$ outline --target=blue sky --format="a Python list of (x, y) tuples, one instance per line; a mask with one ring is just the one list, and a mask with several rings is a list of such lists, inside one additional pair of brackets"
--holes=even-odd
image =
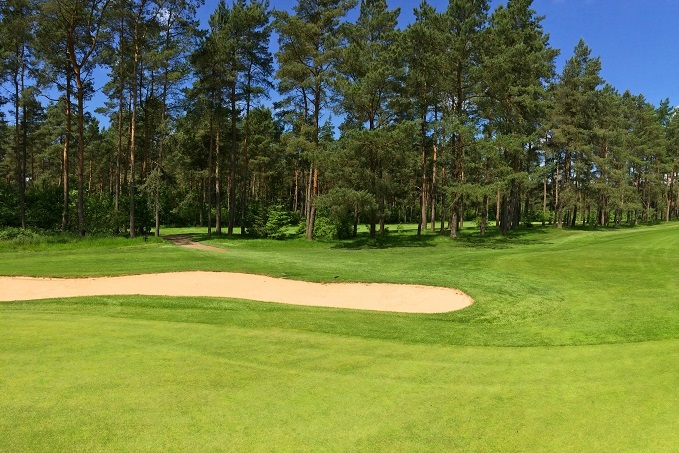
[[(592, 49), (593, 55), (602, 57), (602, 77), (622, 92), (628, 89), (634, 94), (642, 94), (651, 102), (656, 104), (668, 97), (675, 106), (679, 101), (679, 85), (676, 81), (679, 71), (679, 53), (675, 46), (679, 41), (679, 28), (675, 25), (679, 14), (679, 0), (535, 0), (533, 6), (540, 16), (545, 16), (543, 23), (545, 31), (549, 33), (552, 47), (560, 49), (561, 55), (557, 62), (557, 69), (560, 73), (566, 59), (572, 55), (573, 48), (582, 36)], [(420, 1), (387, 0), (390, 7), (401, 7), (400, 25), (404, 26), (413, 20), (412, 10)], [(277, 9), (290, 9), (296, 4), (296, 0), (271, 0), (271, 6)], [(206, 4), (201, 8), (201, 19), (206, 20), (217, 4), (217, 0), (206, 0)], [(430, 0), (430, 4), (441, 10), (447, 6), (448, 0)], [(493, 8), (503, 2), (494, 0)]]
[(676, 46), (679, 41), (679, 29), (676, 25), (676, 20), (679, 15), (679, 2), (675, 0), (536, 0), (533, 5), (539, 14), (545, 16), (544, 27), (549, 34), (552, 47), (561, 49), (562, 54), (558, 61), (559, 72), (566, 59), (570, 57), (579, 39), (584, 38), (595, 56), (601, 56), (603, 78), (622, 92), (628, 89), (634, 94), (642, 94), (654, 105), (669, 97), (673, 105), (679, 104), (679, 87), (676, 82), (679, 71), (679, 53)]

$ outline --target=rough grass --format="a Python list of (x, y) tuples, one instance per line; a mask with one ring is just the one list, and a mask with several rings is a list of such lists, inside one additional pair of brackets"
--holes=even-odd
[(314, 308), (233, 300), (154, 297), (103, 297), (0, 304), (0, 451), (146, 450), (335, 451), (673, 451), (679, 440), (674, 424), (679, 417), (676, 390), (679, 379), (679, 224), (648, 227), (604, 231), (528, 229), (508, 238), (481, 239), (470, 231), (458, 243), (430, 234), (418, 239), (411, 233), (393, 233), (377, 243), (362, 237), (354, 241), (315, 243), (297, 239), (281, 241), (216, 238), (205, 242), (230, 249), (224, 254), (181, 249), (158, 240), (101, 239), (47, 244), (0, 245), (0, 275), (110, 275), (177, 270), (234, 270), (318, 281), (379, 281), (455, 286), (475, 297), (473, 307), (445, 315), (409, 315)]

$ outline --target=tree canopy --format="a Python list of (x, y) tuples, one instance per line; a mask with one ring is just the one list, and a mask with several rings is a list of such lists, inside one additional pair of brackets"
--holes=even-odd
[[(416, 7), (414, 23), (398, 27), (399, 11), (384, 0), (299, 0), (290, 11), (276, 11), (267, 0), (220, 0), (210, 18), (208, 30), (200, 30), (196, 16), (199, 0), (9, 0), (0, 3), (0, 195), (0, 225), (64, 230), (80, 234), (160, 234), (161, 225), (203, 225), (221, 234), (224, 214), (227, 232), (277, 237), (286, 225), (297, 225), (307, 238), (356, 235), (358, 224), (368, 224), (371, 237), (386, 233), (388, 224), (408, 222), (458, 238), (464, 221), (476, 221), (483, 236), (493, 220), (502, 235), (532, 221), (559, 227), (581, 225), (600, 226), (673, 219), (679, 217), (679, 121), (669, 100), (655, 106), (642, 96), (612, 87), (601, 76), (602, 61), (582, 39), (559, 71), (554, 64), (558, 54), (530, 0), (510, 0), (491, 10), (488, 0), (451, 0), (439, 11), (424, 0)], [(109, 97), (103, 105), (92, 105), (91, 98), (96, 85)]]

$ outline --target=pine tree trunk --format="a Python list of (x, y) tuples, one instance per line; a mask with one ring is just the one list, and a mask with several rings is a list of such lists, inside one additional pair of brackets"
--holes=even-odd
[(85, 235), (84, 224), (84, 91), (85, 87), (80, 74), (80, 68), (74, 66), (75, 72), (75, 76), (77, 104), (78, 150), (78, 191), (77, 204), (78, 226), (78, 230), (81, 237)]
[(563, 226), (563, 208), (561, 200), (559, 191), (560, 185), (559, 162), (557, 161), (556, 171), (555, 176), (555, 200), (557, 215), (557, 228), (561, 229)]
[(672, 177), (672, 175), (670, 174), (666, 189), (666, 204), (665, 221), (668, 222), (670, 221), (671, 203), (671, 190), (673, 182)]
[[(312, 164), (313, 168), (313, 172), (311, 188), (312, 190), (311, 197), (306, 202), (310, 204), (309, 211), (309, 215), (307, 222), (306, 238), (313, 241), (316, 216), (316, 203), (319, 192), (319, 180), (318, 165)], [(320, 150), (320, 122), (321, 96), (322, 88), (320, 79), (316, 78), (315, 83), (314, 100), (313, 104), (314, 112), (314, 131), (313, 140), (315, 147), (315, 151), (317, 154)]]
[(198, 211), (198, 217), (199, 226), (203, 227), (204, 208), (205, 210), (206, 200), (207, 196), (206, 195), (205, 183), (204, 178), (201, 182), (202, 204), (199, 210)]
[(135, 202), (136, 188), (135, 162), (136, 156), (136, 131), (137, 109), (138, 100), (137, 89), (137, 84), (136, 80), (139, 67), (140, 52), (139, 33), (139, 21), (138, 17), (135, 26), (134, 43), (135, 47), (133, 60), (132, 73), (134, 82), (131, 91), (132, 95), (130, 129), (129, 150), (130, 160), (129, 198), (129, 219), (130, 229), (129, 234), (130, 238), (134, 238), (136, 234)]
[(243, 144), (243, 181), (241, 197), (241, 235), (246, 234), (245, 221), (247, 208), (248, 192), (248, 185), (250, 180), (249, 163), (249, 149), (250, 127), (250, 118), (252, 83), (253, 62), (250, 62), (247, 73), (246, 95), (245, 112), (245, 118)]
[(437, 147), (435, 144), (433, 147), (432, 178), (431, 189), (430, 199), (431, 197), (431, 231), (436, 231), (436, 214), (437, 192)]
[(136, 121), (136, 107), (133, 107), (136, 103), (136, 96), (135, 94), (131, 116), (130, 131), (129, 162), (130, 169), (129, 174), (129, 233), (130, 238), (134, 238), (136, 233), (135, 226), (135, 183), (136, 179), (135, 172), (135, 143)]
[[(445, 191), (442, 191), (441, 195), (440, 216), (440, 234), (443, 234), (445, 225), (445, 211), (444, 207), (446, 202)], [(446, 178), (445, 167), (442, 168), (441, 182), (441, 186), (445, 187)]]
[[(503, 195), (501, 202), (501, 214), (500, 227), (500, 231), (503, 236), (507, 235), (509, 230), (510, 214), (510, 206), (511, 202), (508, 202), (507, 197)], [(510, 199), (511, 197), (511, 191), (510, 193)]]
[[(137, 91), (135, 86), (131, 91), (133, 94), (130, 125), (129, 154), (129, 162), (130, 168), (129, 175), (129, 234), (130, 238), (134, 238), (136, 234), (135, 216), (136, 174), (135, 176), (136, 143), (136, 125), (137, 103)], [(136, 74), (136, 68), (137, 56), (135, 55), (134, 73)]]
[[(221, 207), (222, 203), (221, 198), (221, 168), (220, 164), (221, 160), (220, 145), (220, 122), (218, 118), (215, 134), (215, 164), (214, 162), (215, 170), (215, 203), (216, 207), (215, 220), (215, 231), (218, 235), (222, 233), (221, 218)], [(233, 212), (233, 208), (231, 198), (229, 201), (230, 206), (229, 213)], [(229, 187), (233, 187), (234, 182), (232, 180)], [(230, 223), (231, 231), (233, 228), (232, 223)], [(231, 194), (231, 189), (229, 189), (229, 194)]]
[(421, 169), (420, 196), (420, 224), (418, 228), (418, 235), (420, 235), (422, 231), (427, 229), (427, 218), (426, 205), (427, 207), (426, 190), (427, 179), (426, 176), (426, 115), (422, 118), (421, 129), (421, 135), (420, 139), (421, 143), (421, 163), (420, 161)]
[(451, 195), (451, 207), (450, 205), (451, 212), (449, 224), (450, 233), (450, 237), (457, 239), (459, 236), (460, 221), (461, 205), (461, 195), (453, 193)]
[(576, 203), (573, 208), (573, 211), (571, 221), (571, 227), (575, 227), (577, 220), (578, 209), (578, 205)]
[(65, 121), (65, 131), (64, 144), (62, 158), (63, 203), (62, 212), (62, 231), (67, 231), (69, 226), (69, 188), (69, 157), (70, 151), (71, 123), (72, 119), (71, 104), (72, 74), (68, 63), (66, 66)]
[(312, 195), (312, 186), (313, 172), (314, 168), (313, 163), (311, 163), (307, 177), (304, 203), (305, 221), (305, 231), (308, 231), (310, 227), (309, 223), (311, 215), (311, 202), (310, 202)]
[[(119, 234), (120, 230), (120, 213), (121, 180), (123, 145), (123, 122), (124, 100), (124, 96), (123, 59), (123, 47), (121, 43), (120, 50), (120, 60), (118, 114), (118, 136), (116, 158), (115, 192), (114, 210), (116, 222), (115, 227), (115, 235)], [(123, 34), (122, 25), (121, 26), (120, 36), (122, 40)]]
[(293, 208), (293, 212), (297, 212), (298, 208), (298, 204), (299, 182), (299, 171), (296, 167), (294, 173), (294, 189)]
[[(386, 202), (384, 194), (380, 194), (378, 202), (379, 219), (379, 223), (380, 229), (379, 231), (381, 236), (384, 236), (385, 232), (385, 210)], [(381, 164), (378, 171), (378, 180), (382, 181), (383, 177), (383, 172)]]
[(230, 175), (229, 198), (229, 217), (227, 235), (232, 236), (235, 223), (236, 205), (236, 160), (238, 143), (237, 142), (237, 122), (236, 99), (236, 84), (234, 80), (231, 86), (230, 102), (231, 106), (231, 138), (230, 161)]
[(212, 212), (211, 214), (212, 206), (212, 182), (214, 143), (213, 139), (212, 139), (214, 131), (214, 120), (211, 113), (210, 120), (210, 133), (208, 161), (207, 178), (207, 188), (206, 192), (207, 204), (207, 223), (208, 237), (211, 237), (212, 233)]
[(500, 227), (501, 219), (501, 193), (500, 189), (498, 189), (496, 199), (496, 217), (495, 221), (496, 225), (496, 229)]
[(487, 226), (488, 210), (489, 198), (487, 194), (484, 194), (483, 199), (481, 211), (481, 215), (480, 232), (481, 236), (486, 236)]
[(313, 171), (312, 184), (312, 198), (309, 202), (310, 206), (309, 211), (308, 227), (307, 228), (306, 236), (308, 240), (312, 240), (315, 225), (316, 211), (316, 204), (315, 200), (319, 190), (318, 181), (318, 169), (314, 167)]
[[(167, 102), (169, 86), (169, 71), (168, 62), (165, 60), (164, 68), (163, 83), (160, 130), (158, 159), (157, 165), (162, 177), (163, 167), (164, 145), (167, 128)], [(160, 236), (160, 198), (161, 180), (159, 177), (158, 187), (156, 187), (154, 199), (155, 234), (156, 238)], [(167, 25), (165, 39), (165, 49), (169, 49), (171, 41), (171, 26), (174, 22), (174, 18), (171, 11), (166, 23)]]
[[(23, 158), (22, 153), (22, 126), (26, 127), (20, 116), (23, 92), (23, 62), (22, 69), (15, 71), (13, 75), (14, 95), (14, 116), (15, 138), (16, 170), (16, 176), (19, 204), (19, 221), (22, 228), (26, 228), (25, 207), (25, 178), (24, 171), (22, 167)], [(22, 60), (22, 46), (17, 46), (15, 51), (17, 60)]]
[(547, 178), (545, 177), (543, 181), (543, 208), (542, 223), (541, 221), (543, 228), (545, 225), (546, 220), (547, 204)]

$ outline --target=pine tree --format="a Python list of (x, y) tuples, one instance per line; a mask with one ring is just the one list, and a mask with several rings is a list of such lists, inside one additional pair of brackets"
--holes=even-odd
[(250, 184), (250, 165), (251, 119), (250, 115), (253, 102), (262, 97), (268, 95), (268, 91), (273, 86), (271, 79), (273, 72), (273, 58), (268, 48), (272, 30), (271, 21), (271, 14), (268, 1), (254, 0), (247, 4), (243, 3), (240, 8), (242, 18), (239, 27), (241, 34), (239, 42), (242, 47), (241, 56), (241, 65), (243, 70), (239, 77), (239, 81), (244, 113), (244, 123), (242, 135), (242, 153), (241, 210), (241, 234), (245, 234), (246, 230), (245, 225), (247, 207), (248, 191)]
[(489, 3), (484, 0), (455, 0), (450, 2), (444, 15), (446, 34), (446, 47), (444, 67), (444, 73), (446, 89), (443, 111), (444, 116), (443, 121), (448, 131), (451, 151), (449, 177), (451, 187), (450, 218), (450, 237), (458, 238), (458, 228), (463, 220), (465, 192), (469, 192), (469, 181), (465, 177), (468, 151), (472, 149), (477, 120), (477, 103), (472, 100), (481, 94), (481, 79), (483, 68), (481, 62), (485, 53), (484, 42), (488, 34), (485, 30), (488, 24)]
[(279, 50), (276, 55), (279, 66), (276, 76), (279, 81), (278, 90), (286, 97), (285, 104), (294, 106), (301, 111), (301, 119), (300, 138), (310, 144), (305, 147), (309, 160), (309, 173), (306, 194), (306, 238), (312, 240), (316, 214), (315, 201), (320, 192), (318, 161), (318, 153), (320, 152), (321, 122), (331, 86), (334, 67), (340, 52), (340, 43), (338, 37), (338, 28), (341, 20), (354, 5), (354, 0), (299, 0), (294, 9), (294, 14), (278, 11), (274, 13), (275, 18), (274, 26), (279, 36)]
[(32, 33), (35, 17), (31, 2), (24, 0), (9, 0), (0, 4), (0, 47), (2, 51), (2, 58), (0, 70), (3, 80), (9, 80), (11, 85), (11, 101), (14, 120), (14, 130), (15, 178), (17, 186), (19, 205), (18, 214), (20, 226), (26, 229), (26, 198), (28, 138), (28, 105), (30, 101), (27, 97), (27, 90), (30, 84), (29, 73), (32, 63), (33, 44)]
[(359, 128), (355, 137), (361, 144), (364, 165), (369, 169), (369, 192), (373, 194), (378, 204), (376, 216), (370, 219), (370, 237), (374, 238), (376, 234), (376, 225), (379, 221), (380, 234), (384, 234), (387, 187), (385, 174), (393, 161), (388, 155), (390, 143), (393, 139), (392, 134), (377, 130), (391, 127), (394, 113), (391, 107), (398, 93), (403, 75), (403, 70), (395, 50), (400, 36), (396, 28), (399, 10), (388, 10), (386, 0), (362, 0), (357, 23), (344, 26), (344, 33), (347, 43), (338, 66), (337, 90), (341, 98), (341, 105), (349, 123)]
[(483, 91), (485, 95), (483, 113), (497, 145), (503, 167), (497, 173), (503, 181), (498, 191), (498, 214), (502, 235), (519, 226), (521, 219), (521, 204), (529, 181), (526, 169), (533, 154), (532, 143), (539, 139), (541, 134), (540, 124), (544, 122), (548, 109), (548, 103), (545, 86), (554, 74), (554, 59), (559, 52), (549, 47), (548, 36), (542, 31), (541, 20), (531, 8), (532, 0), (509, 0), (506, 5), (498, 7), (490, 17), (490, 28), (486, 38), (489, 48), (483, 60)]
[(574, 49), (574, 55), (566, 63), (562, 73), (554, 89), (554, 104), (552, 132), (553, 136), (553, 144), (556, 151), (557, 167), (560, 173), (556, 177), (559, 197), (556, 201), (557, 227), (562, 228), (564, 209), (568, 210), (572, 225), (576, 220), (578, 204), (589, 185), (589, 176), (594, 170), (591, 165), (594, 154), (593, 134), (597, 126), (597, 118), (599, 110), (599, 88), (603, 81), (600, 76), (601, 64), (600, 58), (591, 58), (591, 50), (581, 39)]
[(165, 147), (168, 135), (171, 129), (170, 124), (172, 117), (171, 112), (173, 104), (178, 102), (178, 90), (188, 75), (189, 69), (184, 61), (192, 49), (197, 35), (197, 22), (195, 18), (197, 9), (200, 4), (199, 0), (171, 0), (164, 3), (162, 15), (159, 19), (161, 28), (160, 45), (156, 56), (161, 82), (160, 105), (160, 115), (158, 127), (158, 149), (153, 172), (159, 183), (153, 193), (154, 201), (155, 236), (160, 236), (161, 209), (160, 196), (162, 187), (164, 168)]
[[(427, 227), (427, 213), (428, 197), (431, 201), (432, 229), (435, 225), (436, 179), (437, 166), (435, 155), (438, 148), (431, 134), (439, 115), (445, 83), (441, 76), (444, 71), (444, 65), (447, 37), (443, 17), (430, 5), (424, 0), (415, 11), (415, 22), (407, 27), (402, 40), (403, 56), (407, 69), (405, 88), (411, 104), (408, 108), (412, 110), (412, 117), (420, 122), (419, 146), (420, 150), (420, 181), (419, 188), (420, 210), (420, 220), (418, 228), (418, 234)], [(430, 185), (427, 177), (430, 160), (432, 165), (432, 174)]]
[(64, 50), (68, 61), (68, 68), (71, 72), (75, 86), (75, 93), (77, 108), (76, 120), (77, 126), (78, 150), (78, 197), (77, 201), (78, 231), (82, 237), (85, 233), (84, 205), (85, 125), (85, 108), (84, 103), (90, 89), (89, 77), (93, 68), (95, 56), (101, 45), (101, 33), (107, 17), (108, 10), (111, 0), (96, 0), (68, 3), (55, 0), (48, 0), (41, 4), (41, 17), (43, 21), (50, 21), (58, 27), (60, 36), (66, 43)]
[[(271, 15), (267, 1), (251, 1), (239, 0), (229, 8), (222, 1), (211, 18), (211, 34), (209, 38), (213, 43), (214, 56), (225, 72), (224, 83), (224, 95), (218, 94), (217, 103), (221, 105), (221, 99), (227, 100), (230, 123), (230, 140), (228, 197), (229, 213), (227, 234), (232, 235), (236, 221), (237, 205), (237, 192), (240, 185), (240, 213), (241, 233), (245, 234), (245, 220), (248, 174), (249, 114), (253, 101), (266, 93), (271, 83), (269, 79), (272, 73), (272, 57), (268, 50), (268, 43), (271, 33), (270, 21)], [(216, 175), (217, 216), (216, 225), (217, 232), (221, 233), (220, 175)], [(245, 125), (241, 142), (238, 123), (241, 118), (243, 112)], [(216, 165), (219, 169), (219, 145), (216, 141), (215, 147), (217, 152)], [(216, 130), (218, 135), (221, 128), (218, 115)], [(242, 160), (237, 158), (242, 144)]]

